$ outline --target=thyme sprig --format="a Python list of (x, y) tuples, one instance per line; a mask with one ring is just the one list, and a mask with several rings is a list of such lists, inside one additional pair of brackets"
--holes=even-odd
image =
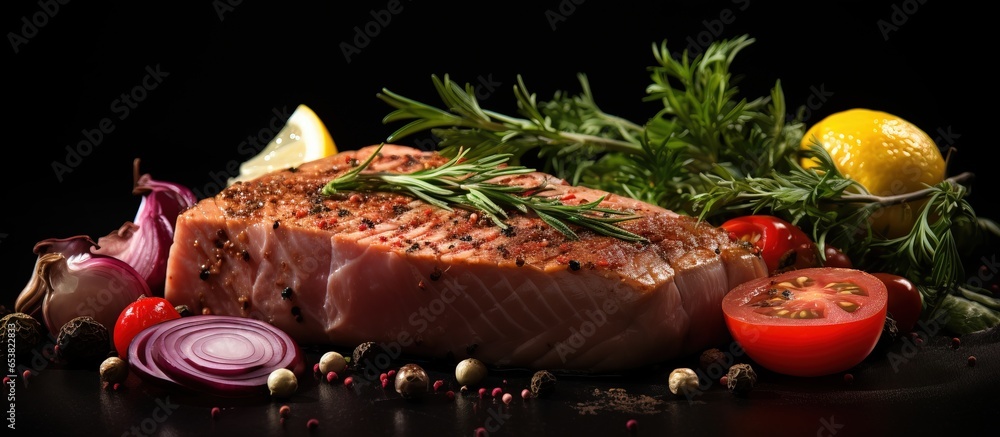
[(329, 196), (345, 191), (392, 192), (408, 194), (450, 212), (455, 207), (482, 212), (503, 230), (509, 227), (505, 222), (510, 217), (507, 210), (516, 210), (526, 214), (530, 212), (572, 240), (580, 238), (570, 225), (579, 226), (603, 235), (634, 242), (645, 241), (643, 237), (617, 226), (621, 222), (639, 218), (638, 215), (599, 206), (606, 196), (579, 205), (569, 205), (556, 198), (543, 195), (549, 188), (544, 184), (528, 187), (490, 182), (497, 178), (532, 173), (534, 169), (521, 166), (505, 165), (510, 158), (511, 154), (499, 154), (466, 159), (467, 149), (460, 150), (457, 155), (441, 166), (405, 173), (364, 172), (378, 155), (382, 148), (381, 144), (364, 162), (326, 184), (322, 190), (323, 195)]

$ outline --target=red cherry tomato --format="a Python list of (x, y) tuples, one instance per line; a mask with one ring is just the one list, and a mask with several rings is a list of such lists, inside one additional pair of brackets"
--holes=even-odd
[(872, 274), (884, 283), (888, 291), (888, 313), (896, 322), (897, 328), (900, 333), (909, 333), (915, 328), (923, 309), (922, 297), (919, 291), (911, 281), (904, 277), (888, 273), (880, 272)]
[(862, 362), (875, 347), (882, 332), (887, 310), (888, 294), (884, 283), (872, 275), (859, 270), (823, 267), (785, 272), (749, 281), (736, 287), (723, 298), (722, 307), (727, 326), (733, 337), (753, 361), (774, 372), (795, 376), (822, 376), (845, 371)]
[(127, 306), (118, 317), (113, 332), (114, 344), (120, 358), (124, 359), (127, 357), (129, 344), (136, 335), (146, 328), (155, 324), (169, 320), (180, 318), (180, 314), (168, 300), (160, 297), (141, 297)]
[(778, 217), (766, 215), (749, 215), (731, 219), (723, 223), (721, 227), (729, 232), (731, 238), (750, 242), (756, 247), (768, 268), (770, 274), (797, 269), (820, 266), (818, 258), (818, 252), (814, 243), (800, 228)]
[(825, 256), (825, 261), (823, 266), (827, 267), (848, 268), (853, 268), (853, 264), (850, 258), (843, 252), (839, 249), (835, 247), (827, 245), (824, 250)]

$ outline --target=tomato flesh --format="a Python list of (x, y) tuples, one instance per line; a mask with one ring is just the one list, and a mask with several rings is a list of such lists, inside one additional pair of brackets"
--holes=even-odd
[(887, 311), (887, 289), (877, 277), (859, 270), (828, 267), (818, 267), (795, 270), (749, 281), (736, 287), (724, 297), (722, 306), (727, 326), (734, 339), (752, 359), (763, 367), (777, 373), (805, 377), (822, 376), (844, 371), (862, 362), (873, 350), (882, 331)]
[(180, 314), (168, 300), (160, 297), (142, 297), (128, 305), (119, 316), (113, 331), (113, 339), (118, 356), (125, 360), (130, 342), (137, 334), (146, 328), (155, 324), (169, 320), (180, 318)]
[(766, 215), (750, 215), (733, 218), (723, 223), (720, 227), (727, 231), (732, 239), (744, 241), (752, 244), (765, 262), (768, 268), (769, 274), (773, 274), (785, 271), (819, 266), (818, 252), (814, 242), (799, 228), (793, 224), (778, 217)]

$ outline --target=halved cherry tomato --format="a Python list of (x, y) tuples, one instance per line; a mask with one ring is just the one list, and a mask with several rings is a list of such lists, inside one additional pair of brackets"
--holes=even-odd
[(114, 344), (120, 358), (126, 359), (129, 345), (134, 337), (144, 329), (155, 324), (169, 320), (180, 318), (180, 314), (169, 301), (161, 297), (155, 297), (143, 296), (126, 306), (120, 314), (113, 331)]
[(774, 274), (790, 270), (820, 266), (816, 246), (809, 236), (804, 233), (801, 229), (789, 222), (777, 217), (768, 215), (749, 215), (730, 219), (720, 226), (727, 231), (732, 239), (750, 242), (756, 247), (768, 268), (769, 274)]
[(888, 291), (888, 313), (895, 320), (899, 333), (909, 333), (915, 328), (923, 309), (922, 297), (919, 291), (911, 281), (904, 277), (888, 273), (880, 272), (872, 274), (884, 283)]
[(799, 269), (749, 281), (735, 288), (723, 298), (722, 307), (728, 330), (750, 358), (765, 368), (778, 373), (795, 376), (823, 376), (847, 370), (863, 361), (876, 346), (886, 317), (888, 294), (884, 283), (874, 276), (859, 270), (827, 267)]

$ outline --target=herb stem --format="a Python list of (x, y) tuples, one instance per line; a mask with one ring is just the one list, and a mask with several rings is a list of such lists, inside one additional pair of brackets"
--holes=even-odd
[[(930, 194), (937, 191), (934, 187), (929, 187), (924, 189), (902, 194), (887, 196), (880, 196), (868, 194), (854, 194), (850, 193), (844, 194), (839, 198), (834, 198), (830, 199), (830, 203), (859, 204), (877, 204), (884, 207), (905, 203), (927, 197)], [(953, 184), (960, 184), (972, 179), (975, 175), (971, 172), (964, 172), (960, 174), (947, 179), (944, 181)]]

